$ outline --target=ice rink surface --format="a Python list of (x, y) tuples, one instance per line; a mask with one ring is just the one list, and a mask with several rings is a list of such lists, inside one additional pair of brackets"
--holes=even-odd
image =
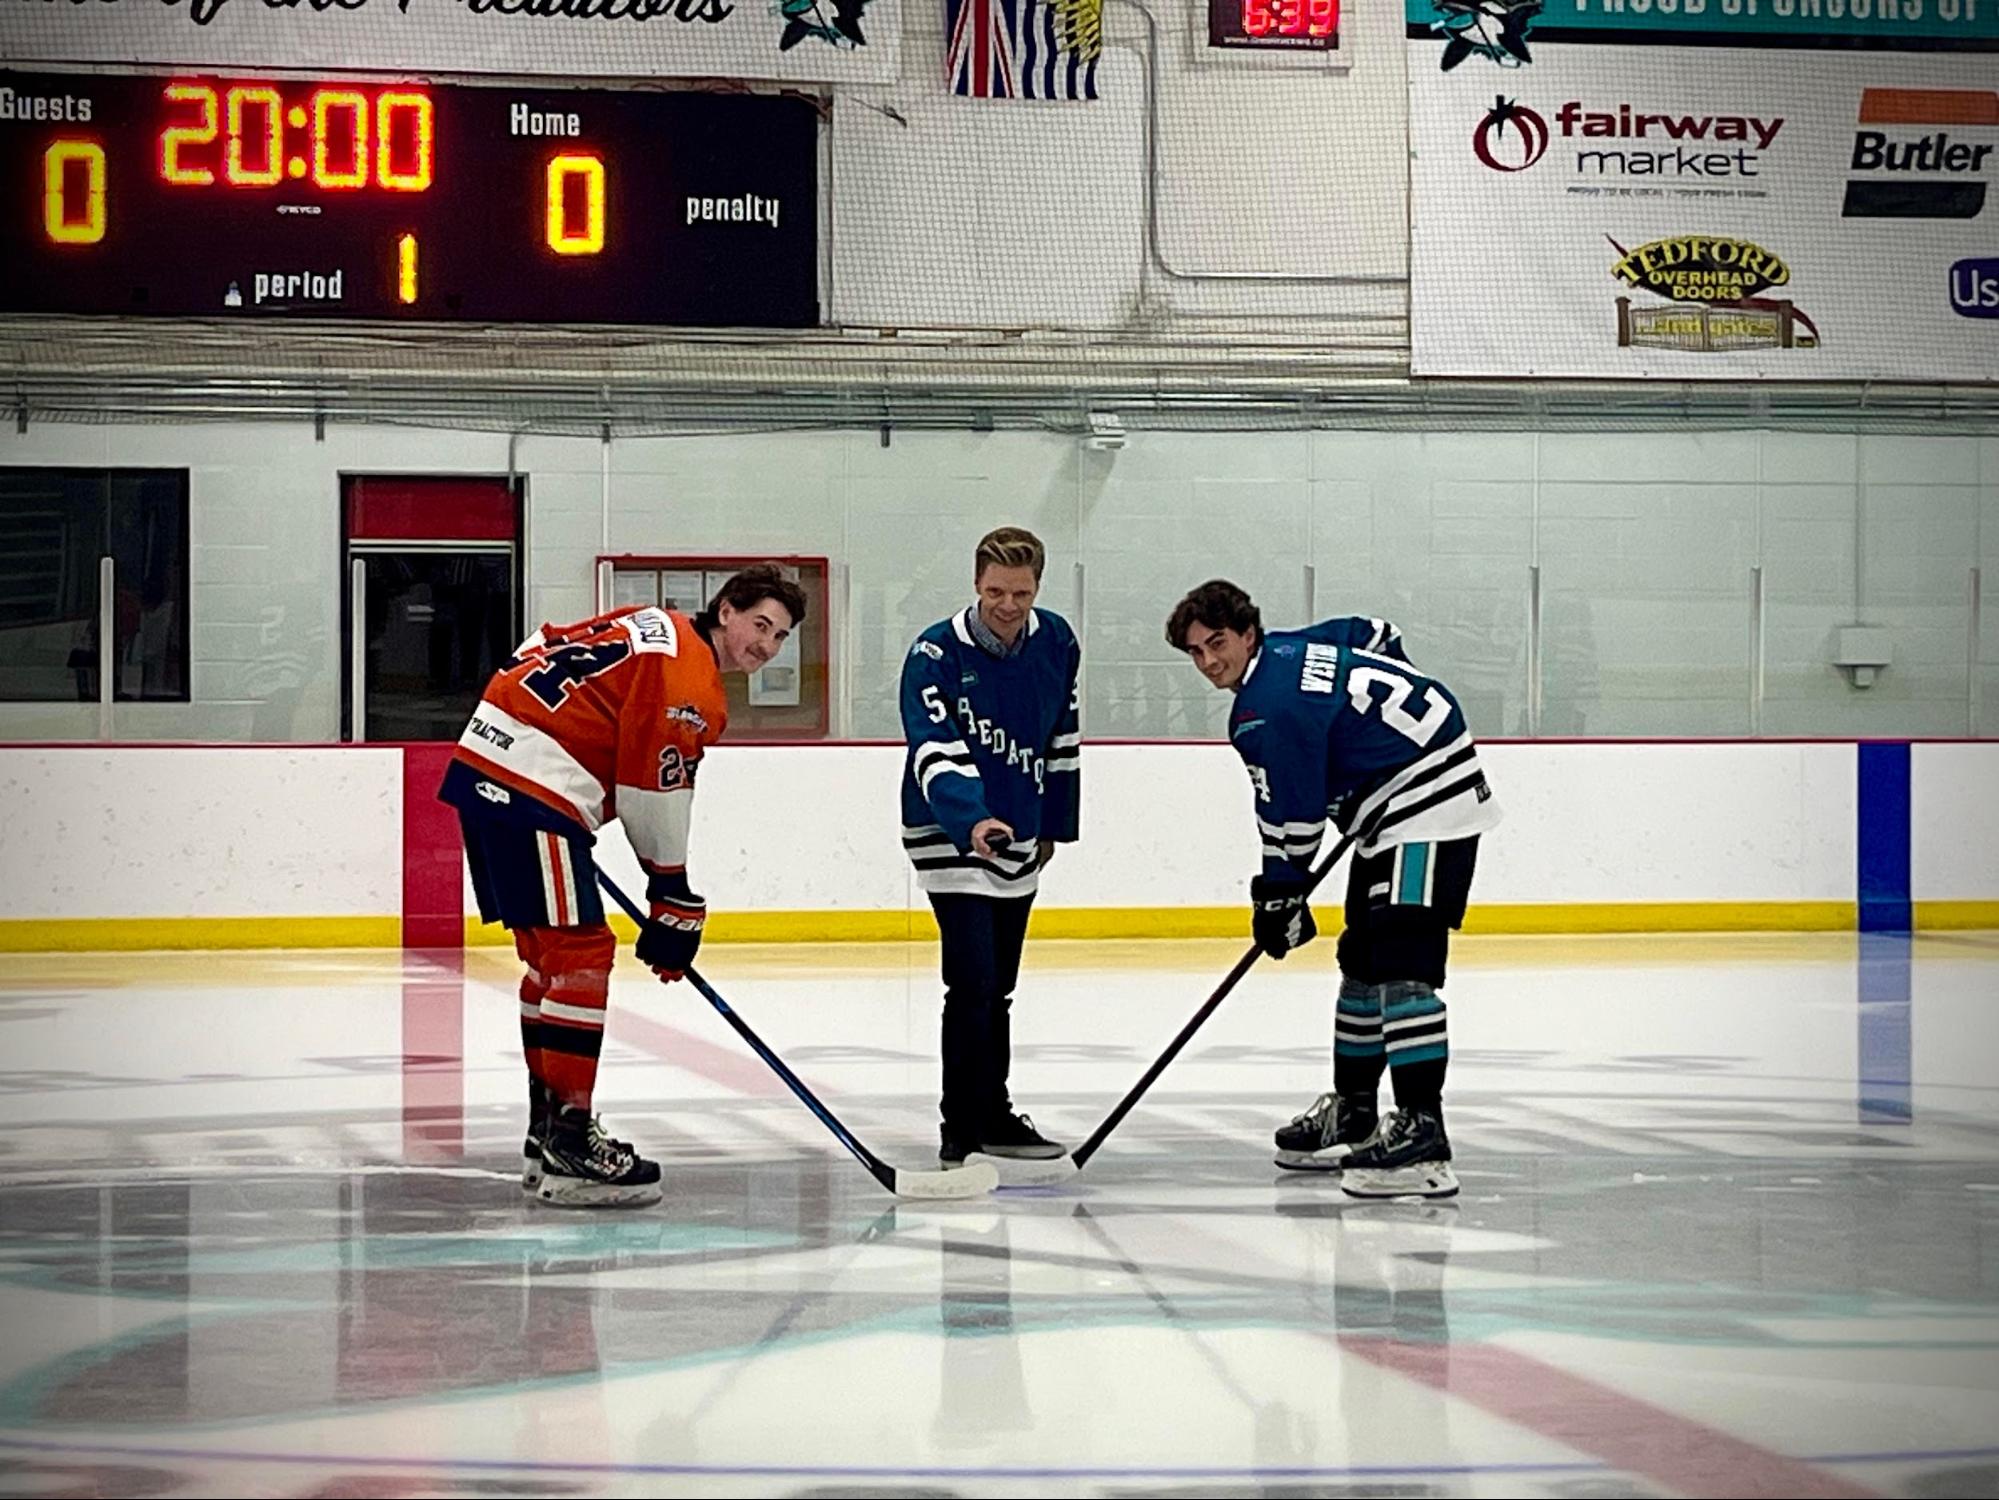
[[(620, 966), (598, 1098), (607, 1125), (664, 1163), (666, 1200), (641, 1212), (581, 1214), (528, 1205), (516, 1186), (524, 1101), (510, 952), (12, 956), (0, 961), (0, 1495), (550, 1495), (1989, 1495), (1999, 1489), (1999, 934), (1463, 939), (1453, 957), (1448, 1117), (1465, 1191), (1454, 1204), (1364, 1203), (1271, 1165), (1270, 1132), (1329, 1085), (1332, 943), (1256, 969), (1073, 1183), (950, 1206), (895, 1203), (690, 990)], [(938, 990), (935, 947), (709, 947), (703, 972), (858, 1134), (891, 1162), (934, 1166)], [(1015, 1015), (1014, 1097), (1051, 1136), (1080, 1141), (1206, 997), (1241, 945), (1031, 943)]]

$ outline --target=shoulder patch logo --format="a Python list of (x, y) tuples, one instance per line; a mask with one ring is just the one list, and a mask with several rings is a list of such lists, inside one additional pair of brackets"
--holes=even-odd
[(935, 660), (941, 660), (944, 654), (943, 649), (937, 643), (924, 639), (919, 639), (914, 643), (911, 655), (920, 654), (925, 655)]
[(705, 717), (693, 705), (678, 705), (669, 707), (664, 712), (664, 716), (667, 720), (685, 723), (691, 726), (697, 734), (705, 734), (709, 727)]
[(475, 791), (484, 799), (496, 804), (506, 804), (511, 802), (511, 795), (510, 791), (487, 780), (476, 782)]
[(669, 615), (655, 606), (637, 611), (626, 618), (626, 627), (636, 649), (678, 656), (677, 632)]

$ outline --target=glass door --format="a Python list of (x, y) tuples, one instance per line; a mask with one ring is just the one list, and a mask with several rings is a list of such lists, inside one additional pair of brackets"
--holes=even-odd
[(346, 738), (356, 742), (456, 740), (490, 677), (510, 656), (521, 637), (517, 494), (501, 480), (362, 478), (345, 480), (348, 552)]

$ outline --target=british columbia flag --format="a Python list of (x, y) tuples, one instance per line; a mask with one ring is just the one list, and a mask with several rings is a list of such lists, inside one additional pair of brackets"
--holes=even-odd
[(1096, 74), (1101, 45), (1101, 0), (946, 0), (947, 42), (946, 71), (951, 93), (967, 97), (1091, 101), (1098, 98)]

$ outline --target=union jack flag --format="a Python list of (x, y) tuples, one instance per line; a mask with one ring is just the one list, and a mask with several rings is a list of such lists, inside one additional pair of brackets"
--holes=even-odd
[(1075, 101), (1098, 99), (1096, 72), (1101, 46), (1101, 0), (946, 0), (947, 43), (946, 72), (950, 92), (965, 97), (1042, 99)]

